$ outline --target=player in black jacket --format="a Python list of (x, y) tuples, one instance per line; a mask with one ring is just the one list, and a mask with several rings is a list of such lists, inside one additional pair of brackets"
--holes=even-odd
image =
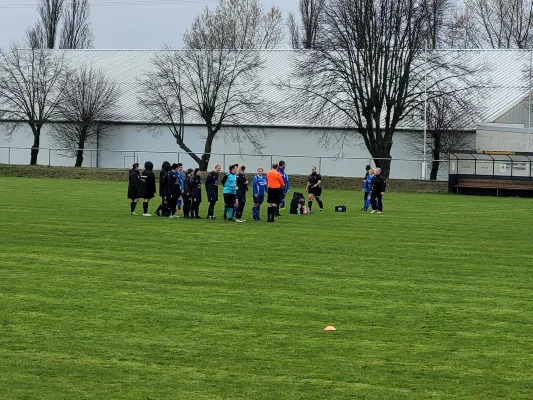
[(373, 209), (372, 213), (377, 213), (381, 214), (383, 210), (382, 196), (386, 190), (386, 179), (381, 174), (381, 168), (374, 168), (375, 175), (372, 179), (372, 183), (371, 204)]
[(170, 213), (169, 218), (175, 218), (176, 208), (178, 199), (181, 194), (179, 183), (177, 175), (178, 164), (174, 163), (171, 168), (171, 170), (166, 173), (166, 196), (168, 204), (168, 208)]
[(201, 191), (202, 193), (201, 183), (200, 168), (195, 168), (194, 172), (190, 182), (191, 194), (191, 218), (200, 219), (199, 212), (199, 208), (201, 201)]
[(130, 215), (137, 215), (135, 212), (136, 206), (138, 202), (140, 196), (140, 192), (141, 176), (139, 169), (139, 164), (135, 162), (129, 172), (128, 194), (128, 198), (131, 200), (130, 207)]
[(161, 203), (157, 210), (156, 210), (155, 214), (159, 216), (169, 216), (170, 214), (169, 212), (168, 201), (166, 198), (167, 193), (166, 188), (166, 173), (171, 170), (171, 165), (168, 161), (164, 161), (159, 172), (159, 195), (161, 198)]
[(313, 200), (315, 198), (322, 212), (323, 210), (323, 204), (321, 200), (322, 189), (321, 185), (322, 181), (321, 175), (317, 173), (316, 166), (312, 166), (312, 172), (308, 178), (308, 182), (306, 187), (306, 191), (308, 194), (308, 207), (310, 214), (312, 210)]
[(140, 193), (140, 198), (143, 198), (143, 216), (152, 216), (148, 212), (148, 206), (151, 199), (155, 197), (156, 189), (155, 177), (153, 173), (153, 162), (147, 161), (144, 166), (145, 168), (141, 175)]
[(237, 185), (236, 198), (237, 211), (236, 212), (236, 222), (246, 222), (246, 220), (243, 220), (242, 217), (244, 209), (246, 202), (246, 193), (248, 190), (248, 181), (245, 174), (245, 166), (241, 165), (239, 168), (239, 172), (236, 178)]
[(218, 195), (219, 187), (218, 189), (219, 181), (219, 174), (221, 170), (221, 167), (218, 163), (212, 171), (208, 173), (205, 184), (207, 194), (207, 198), (209, 203), (207, 219), (213, 220), (215, 219), (214, 214), (214, 210), (216, 203), (218, 200)]
[(188, 169), (185, 174), (184, 179), (182, 196), (183, 202), (183, 214), (184, 218), (190, 218), (191, 202), (191, 177), (194, 169)]

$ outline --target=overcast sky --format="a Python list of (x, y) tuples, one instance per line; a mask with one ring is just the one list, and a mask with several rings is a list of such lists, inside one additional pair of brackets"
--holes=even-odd
[[(164, 43), (174, 47), (181, 47), (182, 41), (182, 36), (194, 17), (200, 13), (205, 6), (214, 7), (219, 0), (90, 0), (91, 6), (91, 18), (95, 48), (132, 49), (154, 49), (161, 48)], [(23, 43), (25, 29), (37, 20), (37, 0), (0, 0), (0, 48), (7, 48), (13, 40)], [(290, 11), (297, 11), (298, 0), (261, 0), (265, 8), (276, 4), (282, 11), (285, 19)]]

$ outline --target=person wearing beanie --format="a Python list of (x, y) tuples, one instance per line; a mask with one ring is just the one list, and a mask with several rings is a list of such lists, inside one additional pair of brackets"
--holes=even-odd
[(322, 189), (321, 186), (322, 180), (321, 175), (317, 173), (316, 166), (312, 166), (312, 172), (308, 178), (308, 182), (306, 187), (306, 191), (308, 194), (308, 209), (310, 214), (313, 214), (312, 210), (313, 200), (315, 198), (322, 212), (323, 210), (323, 204), (321, 200)]
[(236, 212), (236, 222), (247, 222), (242, 217), (244, 209), (246, 202), (246, 193), (248, 190), (248, 181), (245, 174), (245, 166), (242, 164), (239, 168), (239, 172), (236, 178), (237, 183), (236, 200), (237, 211)]
[(161, 203), (155, 212), (156, 215), (161, 216), (169, 216), (170, 214), (168, 211), (168, 201), (166, 198), (167, 194), (167, 190), (166, 175), (171, 169), (171, 165), (168, 161), (164, 161), (159, 172), (159, 195), (161, 198)]
[(132, 167), (129, 171), (128, 196), (131, 201), (130, 206), (130, 215), (136, 215), (135, 210), (140, 196), (140, 192), (141, 176), (139, 169), (139, 163), (134, 163)]
[(205, 183), (206, 190), (207, 194), (207, 198), (209, 203), (207, 217), (210, 221), (215, 219), (214, 214), (214, 210), (216, 203), (218, 199), (219, 174), (221, 170), (220, 164), (217, 164), (213, 170), (207, 176)]
[(233, 219), (234, 207), (236, 199), (237, 182), (236, 178), (236, 174), (238, 170), (238, 165), (234, 164), (229, 167), (229, 173), (224, 176), (222, 180), (223, 187), (224, 205), (224, 220), (230, 221), (234, 221)]
[(382, 198), (386, 189), (386, 179), (381, 174), (381, 168), (374, 168), (374, 175), (372, 179), (371, 205), (373, 210), (372, 213), (376, 213), (381, 214), (383, 210), (383, 205)]
[(145, 162), (143, 173), (141, 173), (140, 198), (143, 198), (143, 216), (150, 217), (152, 216), (148, 212), (148, 207), (149, 203), (154, 197), (156, 192), (156, 188), (155, 177), (153, 171), (153, 163), (149, 161)]
[(266, 178), (263, 174), (263, 168), (257, 168), (257, 175), (253, 179), (252, 184), (254, 205), (252, 209), (253, 220), (257, 221), (261, 221), (260, 214), (260, 210), (261, 206), (264, 201), (265, 194), (267, 190), (267, 183)]
[(267, 180), (268, 194), (267, 201), (269, 205), (267, 212), (268, 214), (268, 218), (267, 222), (275, 222), (275, 216), (277, 215), (279, 206), (282, 196), (284, 189), (285, 183), (281, 174), (278, 170), (278, 164), (274, 163), (271, 170), (267, 174)]
[(189, 168), (186, 172), (184, 178), (182, 197), (183, 199), (183, 217), (186, 218), (190, 218), (190, 208), (191, 202), (190, 204), (191, 196), (191, 178), (194, 170)]
[(201, 191), (202, 193), (201, 180), (200, 170), (201, 169), (197, 168), (193, 170), (193, 175), (190, 181), (190, 185), (191, 191), (190, 189), (191, 205), (190, 212), (191, 218), (198, 219), (202, 219), (199, 215), (199, 208), (201, 201)]

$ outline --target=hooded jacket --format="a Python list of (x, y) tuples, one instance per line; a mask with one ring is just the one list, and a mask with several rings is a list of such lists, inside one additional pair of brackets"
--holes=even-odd
[(161, 197), (165, 197), (166, 193), (166, 178), (165, 176), (168, 171), (171, 171), (171, 165), (168, 161), (164, 161), (162, 165), (161, 169), (159, 173), (159, 196)]
[(149, 161), (145, 163), (145, 168), (141, 175), (140, 194), (140, 198), (149, 199), (153, 198), (155, 196), (156, 190), (155, 177), (153, 171), (153, 164)]
[(131, 199), (138, 199), (140, 194), (141, 176), (140, 171), (137, 169), (130, 169), (129, 173), (128, 194), (128, 198)]
[(201, 176), (197, 175), (194, 175), (190, 180), (190, 186), (191, 198), (195, 201), (200, 202), (201, 200), (201, 191), (202, 193), (201, 186)]
[(380, 174), (378, 175), (374, 175), (372, 179), (372, 192), (377, 193), (381, 193), (386, 191), (386, 180), (384, 176)]

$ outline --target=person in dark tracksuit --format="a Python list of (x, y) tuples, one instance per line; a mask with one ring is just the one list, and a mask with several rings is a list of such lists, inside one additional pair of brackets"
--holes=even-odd
[(139, 194), (141, 199), (143, 197), (143, 216), (149, 217), (152, 215), (148, 213), (148, 207), (149, 203), (155, 196), (156, 190), (156, 186), (155, 177), (153, 171), (153, 163), (149, 161), (145, 162), (143, 173), (142, 171), (141, 176), (141, 181)]
[(140, 193), (141, 175), (139, 169), (139, 164), (135, 163), (129, 171), (128, 196), (131, 201), (130, 206), (130, 215), (136, 215), (135, 210), (140, 197)]
[(171, 168), (171, 170), (166, 173), (166, 196), (170, 213), (169, 218), (175, 218), (176, 208), (178, 198), (181, 194), (179, 184), (177, 177), (177, 172), (178, 164), (174, 163)]
[(372, 183), (371, 204), (373, 209), (372, 213), (377, 213), (381, 214), (383, 210), (383, 205), (382, 198), (386, 189), (386, 179), (381, 174), (381, 168), (374, 168), (374, 175), (372, 179)]
[(264, 172), (263, 168), (257, 168), (257, 175), (253, 178), (252, 185), (254, 205), (252, 209), (253, 221), (261, 221), (260, 210), (261, 206), (264, 201), (267, 190), (267, 183), (266, 178), (263, 174)]
[(236, 212), (236, 222), (247, 222), (242, 217), (244, 210), (246, 202), (246, 193), (248, 190), (248, 181), (245, 174), (246, 167), (242, 164), (239, 168), (239, 172), (236, 178), (237, 183), (236, 200), (237, 211)]
[(207, 219), (211, 220), (215, 220), (214, 214), (214, 210), (216, 203), (218, 200), (218, 195), (219, 187), (218, 189), (219, 181), (219, 174), (221, 170), (221, 166), (217, 163), (213, 171), (209, 172), (206, 179), (205, 186), (207, 194), (207, 199), (209, 203), (208, 210)]
[(168, 161), (164, 161), (162, 165), (161, 169), (159, 173), (159, 195), (161, 198), (161, 203), (157, 210), (156, 210), (155, 214), (159, 216), (169, 216), (170, 214), (169, 212), (168, 201), (166, 197), (168, 193), (166, 189), (166, 175), (171, 169), (171, 165)]
[(183, 218), (190, 218), (191, 202), (191, 177), (194, 169), (188, 169), (185, 174), (183, 182), (183, 189), (182, 193), (183, 205)]
[(202, 191), (200, 169), (196, 168), (193, 173), (190, 183), (191, 191), (191, 218), (198, 219), (202, 219), (199, 215), (199, 208), (201, 201), (201, 195)]
[(280, 211), (285, 209), (285, 198), (287, 194), (290, 190), (290, 181), (288, 176), (286, 172), (285, 173), (286, 165), (286, 164), (283, 160), (278, 162), (278, 171), (281, 175), (284, 183), (284, 186), (282, 191), (281, 198), (279, 205), (276, 211), (276, 216), (280, 216), (279, 210)]
[(178, 185), (179, 183), (180, 192), (180, 196), (177, 201), (177, 212), (182, 212), (182, 200), (183, 184), (184, 180), (183, 169), (183, 164), (178, 162), (178, 166), (176, 174), (177, 180)]
[(371, 204), (371, 195), (373, 183), (372, 183), (374, 172), (375, 171), (371, 168), (372, 169), (368, 170), (367, 175), (364, 182), (364, 186), (362, 191), (364, 192), (364, 203), (362, 209), (363, 211), (367, 211)]
[(321, 185), (322, 181), (322, 177), (317, 171), (316, 166), (312, 166), (312, 172), (308, 178), (308, 182), (306, 187), (306, 191), (308, 194), (308, 206), (309, 214), (315, 213), (312, 211), (313, 199), (315, 199), (319, 205), (320, 211), (323, 211), (323, 203), (321, 199), (322, 189)]

